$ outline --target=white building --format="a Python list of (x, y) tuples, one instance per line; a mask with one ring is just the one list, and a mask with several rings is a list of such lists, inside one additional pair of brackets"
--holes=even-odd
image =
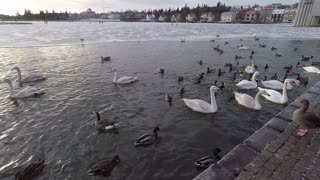
[(292, 23), (296, 15), (296, 13), (297, 9), (293, 8), (294, 9), (288, 8), (290, 9), (285, 9), (283, 20), (284, 23)]
[(231, 23), (235, 21), (236, 13), (234, 12), (223, 12), (221, 15), (221, 22), (224, 23)]
[(274, 9), (272, 12), (272, 22), (275, 23), (281, 23), (283, 22), (284, 12), (285, 14), (285, 9)]
[(298, 7), (296, 16), (294, 22), (294, 26), (320, 26), (320, 0), (300, 0), (299, 6)]
[(156, 17), (155, 16), (154, 14), (147, 14), (146, 17), (146, 21), (149, 22), (155, 22)]
[(186, 20), (188, 22), (196, 22), (197, 18), (195, 14), (193, 13), (191, 13), (187, 15)]

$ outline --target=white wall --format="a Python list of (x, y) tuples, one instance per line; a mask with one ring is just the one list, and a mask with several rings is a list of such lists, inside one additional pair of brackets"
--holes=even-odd
[(320, 0), (314, 0), (313, 8), (311, 14), (313, 16), (320, 16)]

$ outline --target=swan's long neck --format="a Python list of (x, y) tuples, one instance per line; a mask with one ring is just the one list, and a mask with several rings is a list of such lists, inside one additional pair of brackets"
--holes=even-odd
[(255, 99), (255, 109), (261, 109), (262, 107), (260, 103), (260, 96), (262, 92), (263, 91), (260, 91), (256, 94)]
[(281, 101), (284, 102), (288, 100), (287, 92), (287, 88), (288, 80), (285, 80), (284, 82), (282, 96)]
[(252, 82), (256, 84), (257, 82), (256, 83), (256, 78), (257, 74), (255, 73), (252, 77)]
[(14, 91), (13, 86), (11, 81), (9, 81), (8, 83), (7, 81), (9, 88), (10, 97), (13, 97), (14, 95)]
[(21, 74), (21, 72), (19, 68), (15, 69), (17, 70), (18, 76), (18, 81), (21, 82), (21, 77), (22, 79)]
[(212, 91), (210, 92), (211, 98), (211, 107), (215, 112), (217, 110), (217, 106), (216, 102), (215, 95), (214, 91)]
[(116, 82), (117, 80), (117, 72), (115, 72), (113, 80), (113, 82)]

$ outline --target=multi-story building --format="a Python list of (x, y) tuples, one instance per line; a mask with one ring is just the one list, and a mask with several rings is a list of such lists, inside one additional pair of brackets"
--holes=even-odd
[(272, 5), (267, 5), (269, 6), (265, 6), (261, 8), (259, 19), (259, 23), (272, 23), (272, 12), (274, 8)]
[(294, 22), (294, 26), (320, 26), (320, 0), (300, 0), (296, 15)]
[(272, 12), (272, 22), (275, 23), (282, 23), (284, 15), (285, 9), (274, 9)]
[(293, 8), (289, 8), (285, 9), (283, 18), (283, 22), (286, 23), (292, 23), (296, 15), (296, 11), (297, 9), (295, 8), (291, 9)]
[(241, 22), (246, 23), (258, 23), (259, 17), (259, 12), (252, 10), (248, 10), (250, 11), (246, 11), (244, 17), (243, 21)]
[(196, 22), (197, 20), (197, 18), (195, 14), (193, 13), (191, 13), (187, 15), (186, 20), (188, 22)]
[(234, 12), (223, 12), (221, 15), (221, 22), (224, 23), (230, 23), (235, 22), (236, 13)]

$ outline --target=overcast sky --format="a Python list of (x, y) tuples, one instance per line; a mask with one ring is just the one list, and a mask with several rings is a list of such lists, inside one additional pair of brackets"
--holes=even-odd
[[(21, 13), (23, 13), (25, 8), (27, 9), (31, 9), (34, 13), (38, 13), (40, 9), (44, 10), (48, 9), (49, 10), (55, 9), (57, 11), (65, 11), (65, 9), (72, 12), (79, 12), (84, 11), (88, 8), (90, 8), (97, 12), (117, 11), (131, 9), (141, 10), (151, 8), (151, 9), (160, 8), (164, 8), (173, 7), (175, 8), (184, 6), (184, 4), (188, 4), (189, 7), (195, 6), (199, 3), (200, 4), (207, 4), (210, 6), (216, 5), (219, 0), (0, 0), (0, 14), (4, 14), (15, 15), (18, 10)], [(264, 5), (274, 3), (292, 4), (297, 2), (300, 0), (220, 0), (227, 5), (257, 4)]]

